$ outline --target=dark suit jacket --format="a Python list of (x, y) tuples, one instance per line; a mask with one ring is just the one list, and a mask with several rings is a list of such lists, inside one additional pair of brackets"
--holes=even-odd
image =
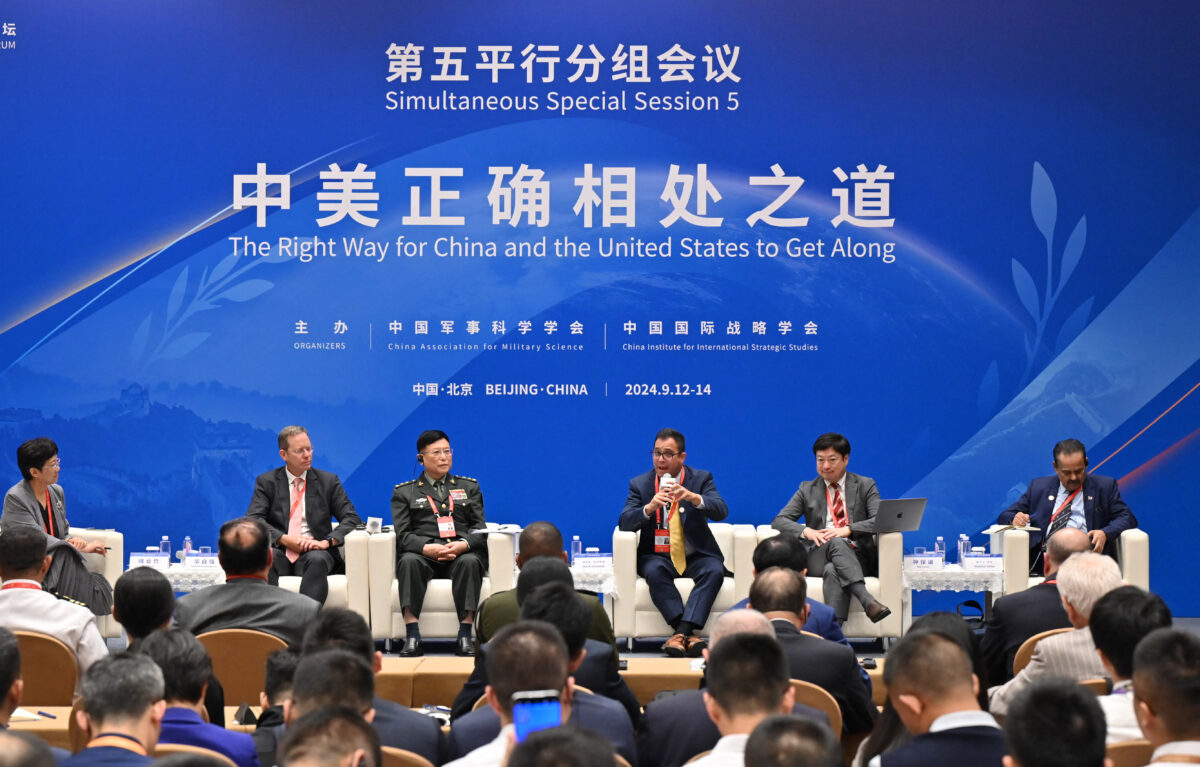
[[(630, 721), (636, 726), (641, 717), (641, 707), (636, 698), (620, 674), (611, 645), (588, 638), (585, 643), (586, 655), (580, 666), (572, 675), (576, 683), (601, 696), (612, 699), (622, 705), (628, 714)], [(486, 643), (478, 648), (474, 670), (453, 703), (451, 714), (452, 721), (466, 715), (479, 697), (483, 694), (488, 683), (486, 667)]]
[[(313, 539), (337, 541), (335, 545), (341, 545), (346, 535), (355, 529), (361, 522), (337, 475), (313, 468), (307, 471), (304, 497), (306, 521)], [(286, 467), (281, 466), (256, 477), (254, 492), (245, 516), (261, 518), (267, 525), (273, 546), (277, 544), (277, 539), (288, 532), (290, 512), (290, 489)], [(333, 528), (331, 519), (337, 519), (338, 526)]]
[[(846, 480), (844, 498), (850, 529), (850, 538), (866, 575), (876, 575), (878, 570), (875, 522), (880, 500), (877, 488), (873, 479), (846, 471)], [(784, 508), (777, 515), (771, 524), (773, 528), (793, 535), (811, 549), (814, 545), (802, 537), (807, 525), (821, 530), (827, 524), (828, 516), (826, 484), (822, 477), (812, 480), (803, 482)], [(804, 524), (798, 522), (803, 517)]]
[[(257, 756), (254, 740), (249, 734), (228, 730), (219, 726), (204, 722), (200, 715), (188, 708), (167, 708), (164, 715), (158, 743), (191, 745), (216, 751), (230, 758), (240, 767), (259, 767), (260, 763)], [(263, 767), (273, 767), (272, 763)]]
[[(841, 644), (849, 648), (853, 651), (853, 647), (845, 636), (836, 620), (836, 614), (832, 607), (806, 597), (806, 602), (809, 609), (809, 615), (801, 630), (818, 635), (827, 640)], [(872, 684), (868, 672), (860, 666), (860, 675), (867, 687), (868, 695), (872, 693)], [(748, 597), (735, 604), (731, 609), (742, 609), (750, 607)]]
[[(568, 724), (593, 731), (608, 740), (619, 754), (632, 764), (637, 764), (634, 730), (624, 709), (616, 702), (602, 696), (577, 691), (573, 698)], [(447, 761), (460, 758), (495, 739), (501, 730), (500, 716), (488, 705), (468, 714), (453, 722), (447, 745)]]
[(955, 728), (917, 736), (908, 743), (893, 751), (884, 753), (881, 757), (882, 767), (926, 767), (930, 765), (971, 765), (975, 767), (1001, 767), (1003, 758), (1008, 751), (1003, 731), (997, 728), (980, 726)]
[[(479, 607), (475, 622), (476, 640), (481, 643), (487, 642), (504, 626), (515, 621), (519, 618), (520, 609), (516, 600), (516, 588), (491, 594)], [(595, 595), (588, 592), (577, 592), (592, 609), (592, 620), (587, 637), (614, 646), (616, 641), (611, 623), (602, 603)]]
[[(1105, 533), (1107, 540), (1103, 553), (1113, 557), (1117, 539), (1124, 530), (1137, 527), (1137, 520), (1121, 496), (1117, 482), (1114, 478), (1088, 474), (1083, 486), (1085, 525), (1088, 531), (1100, 529)], [(1021, 512), (1030, 516), (1030, 524), (1041, 529), (1030, 533), (1031, 550), (1040, 548), (1043, 535), (1048, 530), (1051, 516), (1058, 506), (1067, 499), (1056, 498), (1060, 482), (1057, 475), (1035, 478), (1029, 484), (1024, 494), (1013, 504), (999, 515), (998, 524), (1011, 524), (1016, 513)]]
[(278, 636), (294, 648), (299, 646), (306, 628), (315, 618), (321, 605), (311, 598), (291, 592), (255, 578), (237, 578), (227, 583), (211, 586), (183, 596), (176, 602), (175, 617), (177, 626), (197, 635), (217, 630), (233, 628), (258, 630)]
[(788, 661), (791, 678), (812, 683), (829, 692), (837, 702), (843, 718), (843, 729), (848, 735), (868, 732), (873, 726), (877, 713), (868, 688), (863, 682), (854, 652), (844, 646), (816, 637), (806, 635), (787, 621), (773, 620), (772, 624)]
[(981, 648), (987, 676), (981, 683), (986, 687), (1002, 684), (1012, 678), (1013, 661), (1017, 650), (1023, 642), (1035, 634), (1057, 628), (1067, 628), (1071, 626), (1061, 601), (1056, 582), (1037, 584), (1028, 589), (1002, 597), (995, 602), (982, 639)]
[(442, 764), (444, 760), (444, 741), (440, 725), (435, 719), (412, 710), (397, 703), (376, 697), (373, 703), (375, 714), (373, 725), (380, 738), (381, 745), (400, 748), (412, 751), (426, 758), (434, 765)]
[[(652, 701), (647, 707), (638, 732), (637, 746), (641, 767), (678, 767), (697, 754), (713, 748), (721, 736), (705, 709), (702, 690), (688, 690)], [(816, 709), (798, 704), (793, 708), (793, 714), (806, 717), (828, 725), (828, 716)]]
[(60, 767), (144, 767), (150, 765), (153, 761), (152, 757), (142, 755), (126, 749), (114, 746), (98, 746), (90, 748), (86, 748), (60, 763)]
[[(728, 507), (716, 488), (712, 475), (708, 472), (685, 465), (683, 469), (683, 487), (702, 496), (705, 507), (697, 509), (685, 501), (680, 502), (685, 540), (696, 552), (723, 560), (721, 551), (708, 525), (708, 521), (722, 521), (728, 516)], [(630, 480), (627, 500), (619, 520), (619, 528), (624, 531), (642, 531), (638, 546), (638, 558), (653, 556), (669, 557), (669, 554), (655, 554), (653, 537), (657, 521), (655, 513), (647, 518), (642, 508), (654, 497), (655, 471), (651, 470)], [(665, 530), (668, 521), (664, 516), (662, 523)]]

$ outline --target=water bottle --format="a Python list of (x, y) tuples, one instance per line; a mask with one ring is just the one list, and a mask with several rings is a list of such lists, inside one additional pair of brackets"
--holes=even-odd
[(582, 552), (582, 544), (579, 536), (575, 535), (572, 539), (571, 544), (571, 562), (573, 566), (576, 562), (577, 558)]
[(172, 556), (171, 543), (169, 536), (163, 534), (159, 547), (160, 552), (170, 557)]
[(944, 561), (946, 553), (945, 541), (943, 536), (937, 536), (935, 543), (934, 550), (935, 555), (940, 555)]
[(970, 549), (971, 545), (969, 537), (965, 534), (960, 534), (959, 541), (958, 560), (960, 564), (965, 563), (965, 558)]
[(193, 550), (192, 540), (190, 536), (185, 536), (183, 543), (183, 547), (184, 559), (191, 554)]

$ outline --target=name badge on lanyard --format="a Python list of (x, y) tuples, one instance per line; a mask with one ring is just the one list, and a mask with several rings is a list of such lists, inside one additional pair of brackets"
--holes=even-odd
[(437, 504), (431, 496), (426, 496), (431, 506), (435, 512), (439, 535), (443, 539), (455, 538), (457, 534), (453, 517), (454, 503), (454, 498), (452, 493), (449, 498), (449, 512), (443, 515), (437, 513)]
[(654, 536), (654, 551), (657, 553), (665, 553), (669, 554), (671, 549), (670, 542), (670, 533), (669, 529), (655, 529)]

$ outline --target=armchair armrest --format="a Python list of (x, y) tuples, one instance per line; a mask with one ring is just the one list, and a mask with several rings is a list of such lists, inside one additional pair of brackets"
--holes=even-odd
[(631, 636), (634, 629), (635, 602), (637, 571), (636, 563), (637, 557), (637, 532), (615, 529), (613, 536), (613, 554), (614, 578), (616, 585), (616, 593), (614, 597), (614, 631), (617, 636)]
[(1002, 532), (1003, 569), (1004, 575), (1004, 593), (1008, 594), (1026, 590), (1029, 586), (1029, 536), (1027, 531), (1019, 529), (1013, 529)]
[(365, 618), (369, 625), (371, 621), (370, 604), (369, 545), (370, 535), (364, 530), (355, 530), (347, 534), (343, 542), (336, 550), (344, 560), (347, 586), (348, 607)]
[(1135, 528), (1123, 531), (1117, 541), (1117, 549), (1124, 579), (1126, 583), (1137, 586), (1149, 591), (1149, 545), (1148, 534), (1143, 530)]
[(491, 593), (510, 590), (515, 587), (515, 550), (514, 535), (506, 533), (490, 533), (487, 538), (487, 544), (489, 563), (488, 576), (491, 582)]
[(738, 524), (733, 526), (734, 530), (734, 551), (733, 562), (726, 563), (726, 567), (733, 572), (735, 600), (739, 601), (747, 597), (754, 577), (753, 572), (753, 554), (758, 542), (758, 536), (754, 526), (747, 524)]
[(368, 583), (370, 623), (374, 640), (391, 639), (392, 622), (391, 601), (392, 582), (395, 578), (396, 560), (396, 536), (393, 530), (368, 536)]

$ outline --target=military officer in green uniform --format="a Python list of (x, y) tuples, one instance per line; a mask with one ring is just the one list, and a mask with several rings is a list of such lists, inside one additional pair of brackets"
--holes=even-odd
[(391, 501), (394, 528), (397, 536), (397, 575), (399, 598), (406, 626), (406, 640), (400, 656), (411, 657), (423, 654), (418, 622), (428, 582), (433, 577), (452, 579), (451, 589), (460, 624), (456, 645), (456, 655), (473, 655), (472, 626), (479, 599), (483, 575), (488, 565), (483, 498), (477, 480), (451, 474), (452, 451), (447, 435), (438, 429), (422, 432), (417, 441), (417, 460), (425, 469), (418, 478), (396, 486)]

